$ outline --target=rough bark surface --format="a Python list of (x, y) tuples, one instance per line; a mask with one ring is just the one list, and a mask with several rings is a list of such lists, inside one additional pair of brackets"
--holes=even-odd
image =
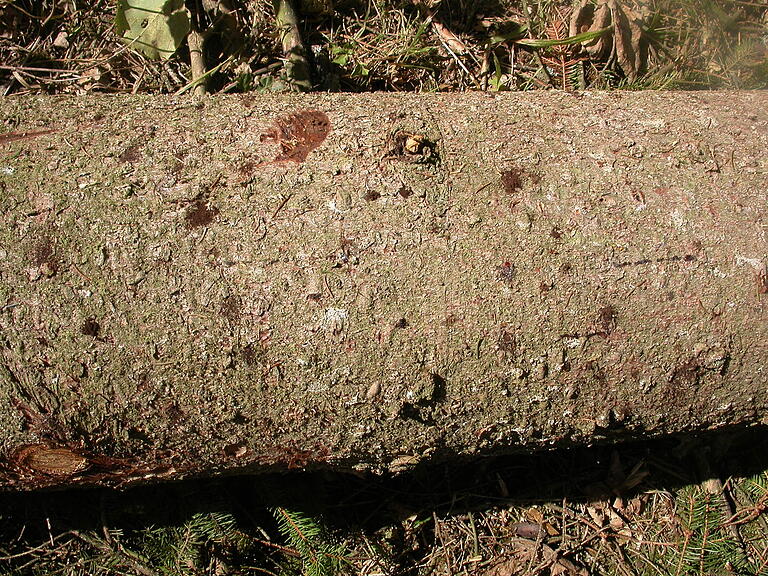
[(10, 99), (0, 101), (0, 335), (0, 487), (25, 489), (53, 485), (129, 483), (202, 474), (329, 465), (342, 469), (401, 470), (422, 461), (766, 422), (768, 415), (768, 241), (768, 93), (559, 93), (535, 94), (261, 96), (216, 98), (101, 97)]

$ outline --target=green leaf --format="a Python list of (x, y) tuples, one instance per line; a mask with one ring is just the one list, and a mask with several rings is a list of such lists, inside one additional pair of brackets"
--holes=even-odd
[(167, 59), (175, 52), (184, 41), (190, 30), (190, 22), (189, 15), (184, 5), (184, 0), (118, 0), (115, 20), (116, 32), (125, 41), (151, 59)]
[(502, 66), (500, 60), (495, 52), (493, 52), (494, 74), (490, 81), (494, 91), (501, 91)]
[(344, 65), (345, 67), (348, 61), (349, 55), (345, 53), (341, 53), (333, 59), (332, 62), (333, 63), (343, 67)]
[(515, 41), (523, 37), (529, 28), (524, 24), (514, 23), (509, 29), (502, 33), (493, 34), (490, 39), (491, 44), (498, 44), (510, 41)]
[(356, 62), (351, 75), (353, 77), (359, 77), (357, 76), (367, 77), (369, 74), (369, 69), (363, 65)]
[(613, 25), (599, 30), (587, 32), (563, 39), (521, 39), (516, 41), (517, 44), (533, 47), (539, 47), (541, 48), (562, 45), (570, 45), (589, 42), (595, 39), (605, 33), (613, 29)]

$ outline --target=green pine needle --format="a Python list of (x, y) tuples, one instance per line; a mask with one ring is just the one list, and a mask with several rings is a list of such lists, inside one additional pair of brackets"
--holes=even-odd
[(346, 553), (344, 546), (333, 542), (329, 537), (326, 530), (318, 520), (296, 511), (288, 510), (284, 508), (274, 508), (272, 512), (277, 522), (279, 531), (286, 540), (287, 544), (297, 552), (298, 558), (294, 565), (285, 567), (287, 573), (298, 573), (304, 576), (334, 576), (342, 573), (347, 562), (345, 557)]

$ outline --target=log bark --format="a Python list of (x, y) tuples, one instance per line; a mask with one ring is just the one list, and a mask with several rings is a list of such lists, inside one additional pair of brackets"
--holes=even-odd
[(623, 439), (768, 422), (767, 217), (768, 93), (560, 93), (535, 94), (246, 96), (221, 98), (107, 97), (4, 99), (0, 104), (5, 133), (0, 136), (0, 487), (19, 489), (82, 484), (120, 485), (196, 475), (324, 466), (353, 470), (398, 471), (423, 461)]

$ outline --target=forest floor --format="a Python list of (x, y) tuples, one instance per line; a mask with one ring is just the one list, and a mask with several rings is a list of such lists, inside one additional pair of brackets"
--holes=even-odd
[(104, 489), (0, 495), (0, 574), (119, 574), (144, 575), (313, 574), (481, 576), (542, 575), (768, 575), (768, 428), (760, 427), (626, 444), (599, 446), (515, 456), (491, 456), (470, 462), (428, 465), (396, 476), (356, 475), (327, 471), (299, 471), (275, 475), (192, 480), (119, 491)]
[[(568, 575), (667, 575), (768, 574), (768, 428), (758, 427), (612, 446), (599, 446), (516, 456), (489, 456), (478, 461), (431, 465), (392, 477), (359, 476), (328, 471), (296, 471), (285, 475), (194, 480), (117, 492), (104, 490), (0, 495), (0, 574), (357, 574), (363, 576), (413, 574), (504, 576), (531, 574)], [(269, 5), (260, 0), (161, 0), (156, 10), (166, 19), (183, 12), (181, 30), (158, 23), (154, 38), (130, 37), (131, 16), (124, 1), (0, 0), (0, 90), (4, 95), (121, 93), (266, 92), (308, 89), (327, 91), (433, 91), (566, 89), (763, 89), (768, 87), (768, 4), (761, 0), (601, 0), (571, 4), (549, 0), (450, 0), (374, 1), (314, 0), (301, 3), (297, 27), (284, 15), (285, 1)], [(285, 47), (301, 36), (308, 79), (296, 74), (296, 61)], [(188, 46), (199, 46), (202, 58), (195, 58)], [(114, 27), (121, 13), (129, 25)]]

